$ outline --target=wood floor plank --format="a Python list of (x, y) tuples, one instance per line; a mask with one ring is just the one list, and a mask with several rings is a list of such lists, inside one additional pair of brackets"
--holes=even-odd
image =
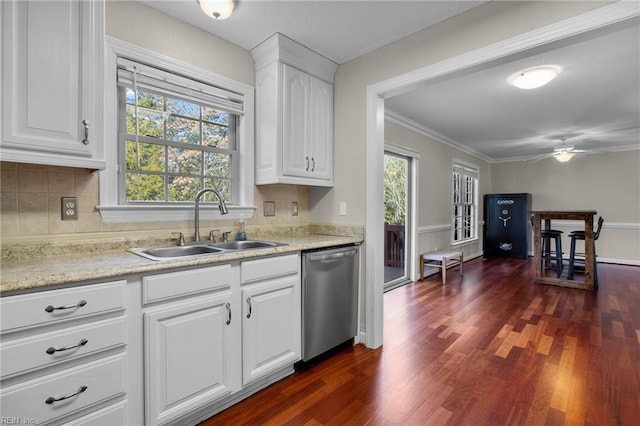
[(444, 287), (436, 276), (384, 293), (384, 346), (373, 351), (360, 345), (344, 348), (331, 357), (316, 362), (204, 422), (202, 426), (225, 425), (574, 425), (636, 425), (640, 416), (640, 267), (598, 264), (600, 288), (592, 292), (533, 283), (531, 261), (519, 259), (475, 259), (465, 263), (464, 276), (452, 275)]

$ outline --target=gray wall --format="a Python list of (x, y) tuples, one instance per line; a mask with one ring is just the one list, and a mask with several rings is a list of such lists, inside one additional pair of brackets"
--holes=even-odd
[[(530, 192), (533, 196), (533, 208), (537, 210), (595, 210), (606, 220), (597, 247), (598, 260), (604, 261), (628, 263), (640, 265), (640, 151), (629, 151), (603, 154), (578, 155), (567, 163), (560, 163), (552, 158), (534, 162), (512, 162), (492, 165), (491, 192)], [(555, 222), (553, 227), (568, 232), (577, 228), (578, 223)], [(569, 241), (563, 241), (567, 252)]]

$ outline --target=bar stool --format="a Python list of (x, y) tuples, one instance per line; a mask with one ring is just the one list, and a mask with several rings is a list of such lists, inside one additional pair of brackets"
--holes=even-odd
[[(576, 242), (578, 240), (585, 240), (585, 230), (577, 230), (572, 232), (568, 235), (571, 240), (570, 253), (568, 268), (567, 279), (573, 279), (574, 269), (575, 268)], [(596, 256), (595, 242), (599, 237), (602, 226), (604, 221), (601, 215), (598, 220), (597, 227), (596, 231), (593, 234), (593, 242), (594, 260)], [(597, 288), (598, 286), (597, 261), (594, 261), (594, 287)]]
[[(563, 231), (550, 229), (541, 229), (540, 233), (541, 239), (541, 257), (546, 270), (550, 267), (551, 257), (551, 240), (553, 240), (555, 244), (555, 252), (556, 270), (557, 278), (560, 277), (563, 269), (562, 248), (562, 237)], [(536, 224), (532, 215), (531, 217), (531, 224), (535, 232)]]
[(542, 254), (545, 264), (545, 269), (549, 269), (552, 254), (550, 242), (553, 240), (555, 245), (555, 252), (556, 270), (557, 278), (560, 277), (563, 269), (562, 248), (562, 237), (563, 231), (550, 229), (541, 230)]

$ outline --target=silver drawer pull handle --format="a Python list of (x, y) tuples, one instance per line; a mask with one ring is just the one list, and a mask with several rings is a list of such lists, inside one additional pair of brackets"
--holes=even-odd
[(61, 348), (49, 347), (46, 351), (47, 354), (51, 355), (57, 352), (61, 352), (66, 351), (84, 346), (88, 343), (88, 339), (82, 339), (78, 344)]
[(226, 322), (226, 325), (230, 325), (232, 317), (231, 311), (231, 307), (230, 303), (226, 303), (225, 306), (228, 312), (228, 318)]
[(306, 166), (305, 171), (309, 171), (309, 157), (305, 157), (306, 161)]
[(84, 300), (82, 300), (77, 303), (78, 304), (55, 307), (52, 305), (46, 306), (45, 311), (50, 313), (56, 310), (65, 310), (77, 308), (85, 306), (88, 302)]
[(246, 301), (248, 305), (248, 315), (247, 313), (246, 318), (250, 318), (252, 314), (252, 308), (251, 297), (247, 297), (246, 300)]
[(84, 145), (88, 145), (89, 143), (89, 121), (85, 119), (82, 122), (84, 126), (84, 138), (82, 141), (82, 142)]
[(45, 400), (45, 403), (50, 405), (56, 402), (62, 401), (76, 396), (86, 391), (89, 388), (85, 385), (83, 385), (75, 392), (71, 394), (61, 397), (57, 398), (53, 397), (50, 397)]
[(311, 170), (312, 172), (315, 171), (315, 159), (316, 158), (312, 157), (312, 168)]

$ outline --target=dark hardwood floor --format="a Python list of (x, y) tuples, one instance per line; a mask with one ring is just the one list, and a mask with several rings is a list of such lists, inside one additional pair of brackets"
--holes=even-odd
[(640, 425), (640, 267), (599, 264), (600, 287), (595, 293), (532, 283), (531, 261), (515, 259), (475, 259), (465, 263), (464, 277), (449, 273), (446, 286), (441, 285), (439, 275), (387, 292), (384, 297), (384, 346), (373, 351), (361, 345), (345, 348), (333, 356), (279, 382), (204, 422), (206, 426), (235, 424), (310, 425)]

